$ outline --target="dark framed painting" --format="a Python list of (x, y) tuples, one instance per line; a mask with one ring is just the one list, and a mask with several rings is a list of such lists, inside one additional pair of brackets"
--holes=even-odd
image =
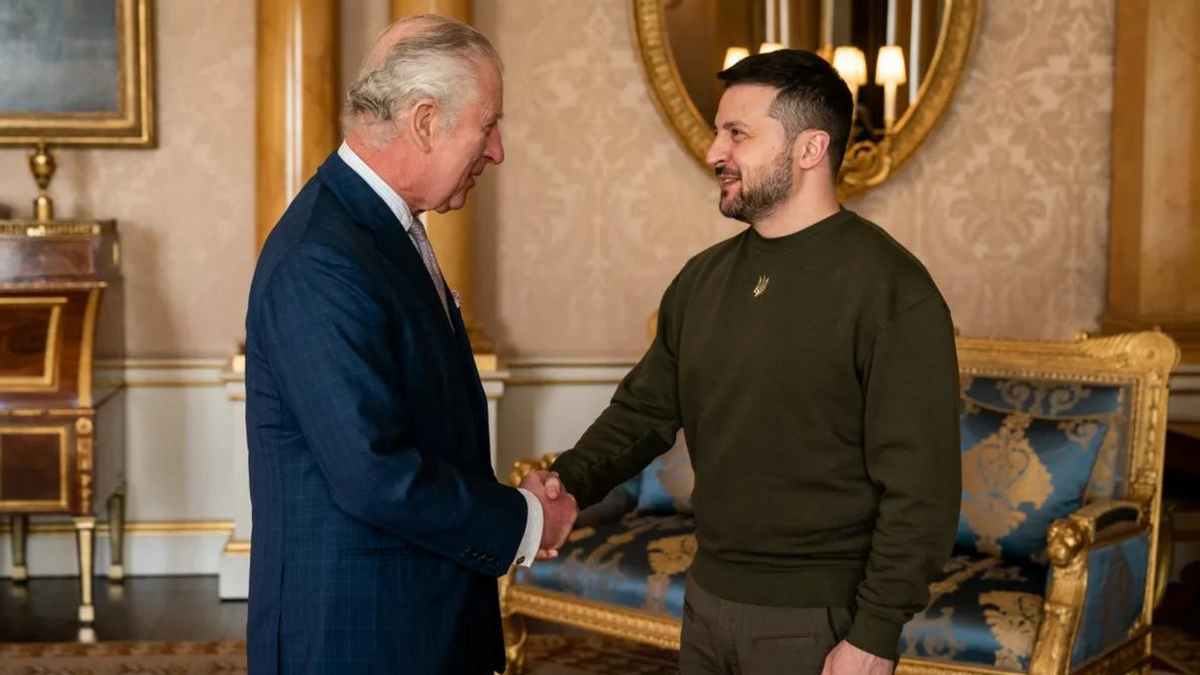
[(154, 146), (153, 72), (151, 0), (0, 0), (0, 145), (28, 145), (41, 142), (53, 145)]

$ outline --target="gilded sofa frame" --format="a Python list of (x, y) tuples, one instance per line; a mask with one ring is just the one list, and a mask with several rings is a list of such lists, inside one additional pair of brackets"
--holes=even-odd
[[(1130, 407), (1127, 499), (1090, 504), (1051, 525), (1047, 534), (1051, 567), (1042, 616), (1027, 673), (1038, 675), (1065, 675), (1071, 672), (1071, 655), (1080, 627), (1088, 580), (1087, 559), (1091, 549), (1148, 532), (1151, 544), (1142, 614), (1121, 644), (1082, 665), (1075, 673), (1094, 675), (1122, 673), (1149, 673), (1151, 617), (1159, 585), (1156, 578), (1164, 570), (1156, 562), (1160, 525), (1162, 473), (1169, 373), (1179, 361), (1179, 349), (1170, 338), (1159, 332), (1141, 332), (1098, 338), (1081, 337), (1073, 342), (1044, 342), (966, 338), (956, 339), (961, 376), (1067, 381), (1130, 387)], [(521, 673), (524, 666), (525, 618), (545, 620), (666, 649), (680, 648), (680, 621), (516, 583), (513, 570), (499, 584), (510, 672)], [(901, 658), (896, 670), (897, 675), (991, 675), (1007, 671), (947, 662)], [(550, 466), (553, 455), (516, 463), (510, 479), (514, 484), (529, 471)]]

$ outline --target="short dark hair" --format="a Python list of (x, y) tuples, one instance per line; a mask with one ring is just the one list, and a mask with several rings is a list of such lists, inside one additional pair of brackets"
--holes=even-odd
[(831, 64), (813, 52), (794, 49), (784, 49), (746, 57), (717, 75), (727, 88), (740, 84), (754, 84), (771, 86), (779, 90), (770, 108), (770, 116), (781, 121), (789, 141), (793, 141), (802, 132), (808, 129), (817, 129), (827, 132), (830, 137), (828, 151), (829, 165), (835, 179), (840, 168), (847, 147), (853, 116), (853, 98), (848, 86)]

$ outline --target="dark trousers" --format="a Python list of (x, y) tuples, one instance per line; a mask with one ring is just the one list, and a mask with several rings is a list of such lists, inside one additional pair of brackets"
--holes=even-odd
[(826, 656), (847, 635), (853, 619), (851, 609), (839, 607), (794, 608), (760, 606), (724, 600), (701, 589), (689, 574), (686, 581), (680, 664), (680, 675), (820, 675)]

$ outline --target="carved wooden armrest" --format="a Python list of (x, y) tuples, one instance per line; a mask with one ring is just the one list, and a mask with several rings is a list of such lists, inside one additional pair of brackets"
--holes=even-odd
[(1145, 535), (1150, 527), (1143, 505), (1133, 501), (1114, 500), (1084, 506), (1066, 518), (1055, 521), (1047, 530), (1047, 553), (1051, 566), (1043, 614), (1028, 672), (1034, 675), (1063, 675), (1070, 670), (1071, 653), (1085, 608), (1089, 555), (1093, 550), (1114, 544), (1130, 537)]
[(524, 477), (529, 473), (536, 470), (549, 470), (559, 455), (555, 453), (546, 455), (539, 458), (529, 458), (521, 459), (515, 462), (512, 470), (509, 475), (509, 481), (512, 486), (517, 486)]
[(1133, 501), (1113, 500), (1089, 504), (1079, 509), (1066, 518), (1053, 522), (1047, 532), (1048, 547), (1047, 552), (1051, 563), (1057, 567), (1067, 567), (1078, 557), (1095, 547), (1144, 529), (1146, 525), (1146, 515), (1141, 504)]

